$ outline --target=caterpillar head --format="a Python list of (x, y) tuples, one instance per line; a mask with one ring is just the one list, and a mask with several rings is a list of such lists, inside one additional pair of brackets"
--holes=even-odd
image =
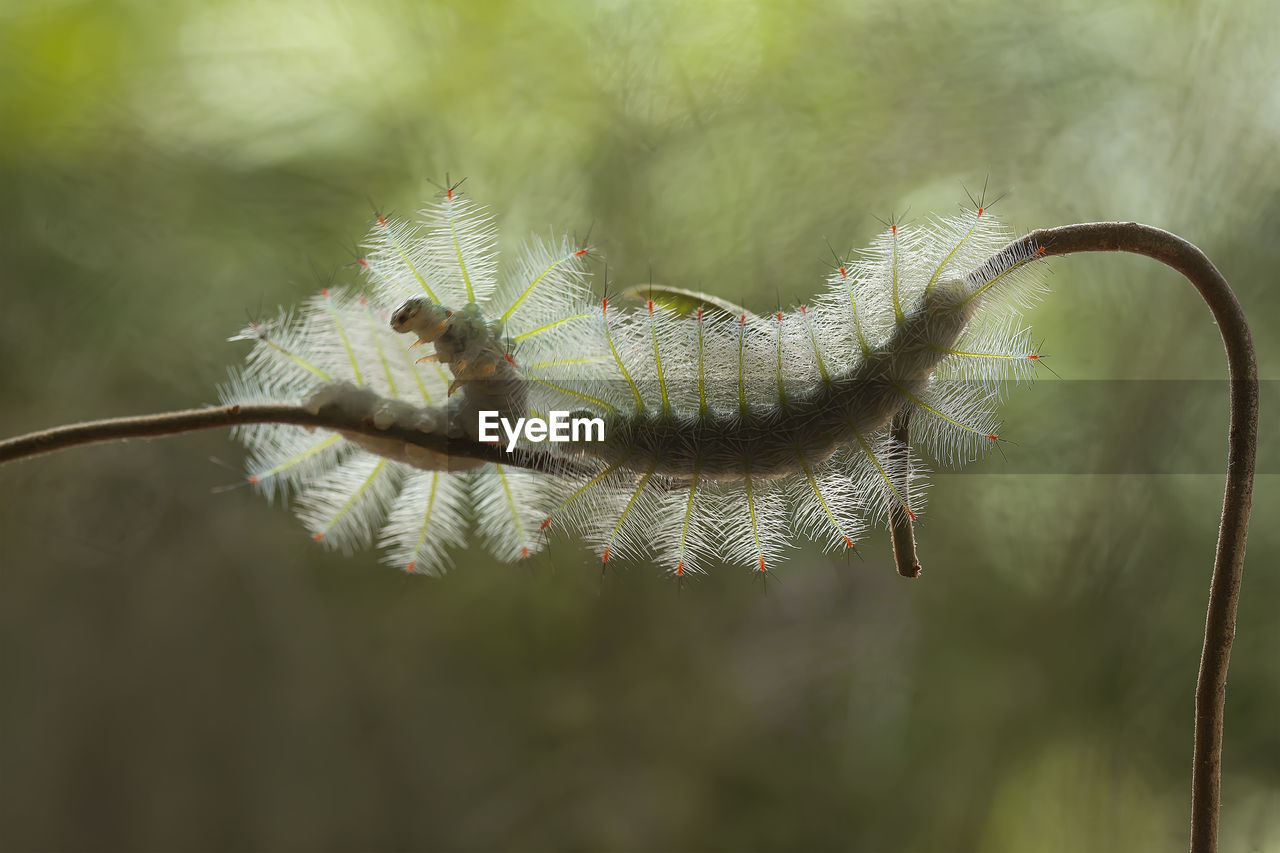
[(420, 341), (426, 343), (433, 342), (444, 333), (452, 312), (424, 296), (415, 296), (405, 301), (393, 312), (390, 322), (391, 329), (399, 333), (416, 333)]

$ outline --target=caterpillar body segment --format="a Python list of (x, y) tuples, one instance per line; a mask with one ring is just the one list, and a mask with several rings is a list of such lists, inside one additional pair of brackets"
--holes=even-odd
[(226, 402), (301, 401), (316, 411), (332, 405), (380, 424), (481, 439), (481, 411), (513, 423), (562, 411), (603, 422), (603, 440), (540, 444), (529, 432), (498, 436), (516, 451), (539, 449), (566, 460), (559, 474), (447, 457), (400, 441), (271, 425), (239, 428), (250, 453), (250, 480), (270, 496), (298, 494), (298, 512), (317, 540), (330, 547), (383, 546), (389, 562), (411, 572), (441, 574), (470, 534), (501, 560), (529, 558), (555, 533), (585, 539), (602, 561), (649, 560), (680, 577), (726, 561), (769, 572), (802, 537), (831, 550), (851, 550), (869, 525), (923, 509), (922, 461), (888, 434), (894, 415), (910, 410), (917, 442), (938, 462), (960, 465), (997, 442), (996, 405), (1009, 383), (1031, 378), (1038, 359), (1019, 314), (1039, 290), (1035, 247), (988, 262), (1011, 236), (982, 209), (912, 227), (894, 223), (856, 258), (838, 258), (824, 290), (802, 306), (761, 316), (714, 297), (662, 286), (636, 287), (611, 300), (591, 296), (583, 249), (563, 240), (534, 238), (499, 277), (496, 231), (489, 213), (451, 189), (413, 224), (377, 219), (363, 261), (370, 295), (334, 290), (236, 337), (254, 342), (245, 365), (222, 391)]

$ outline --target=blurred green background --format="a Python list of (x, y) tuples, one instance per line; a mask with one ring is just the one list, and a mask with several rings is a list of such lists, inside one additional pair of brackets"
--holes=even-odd
[[(884, 531), (864, 542), (862, 560), (800, 552), (767, 589), (745, 571), (725, 568), (680, 589), (649, 565), (609, 571), (569, 542), (516, 567), (468, 551), (444, 581), (405, 576), (368, 554), (322, 553), (286, 510), (238, 488), (241, 449), (223, 433), (76, 450), (0, 469), (0, 841), (2, 849), (368, 849), (1156, 851), (1185, 848), (1194, 683), (1222, 484), (1225, 406), (1183, 406), (1153, 381), (1084, 412), (1046, 380), (1014, 394), (1004, 434), (1019, 444), (963, 472), (936, 474), (919, 542), (926, 573), (917, 583), (895, 577)], [(657, 280), (715, 291), (765, 310), (818, 288), (826, 245), (862, 246), (880, 228), (873, 216), (953, 211), (967, 185), (1012, 191), (995, 210), (1019, 229), (1093, 219), (1136, 219), (1183, 233), (1219, 263), (1252, 319), (1263, 379), (1280, 380), (1280, 86), (1280, 12), (1270, 0), (1114, 3), (748, 2), (337, 3), (281, 0), (6, 2), (0, 11), (0, 436), (62, 422), (207, 404), (245, 347), (223, 341), (246, 321), (355, 274), (346, 266), (375, 209), (407, 214), (448, 171), (499, 214), (509, 246), (532, 230), (592, 231), (617, 283)], [(1051, 294), (1031, 319), (1064, 380), (1218, 379), (1225, 367), (1210, 315), (1177, 275), (1141, 258), (1087, 256), (1054, 262)], [(1274, 392), (1263, 409), (1264, 453), (1228, 699), (1223, 850), (1280, 850), (1280, 545)], [(1019, 453), (1052, 454), (1075, 447), (1060, 469), (1019, 471)], [(1135, 454), (1169, 463), (1164, 473), (1115, 474)]]

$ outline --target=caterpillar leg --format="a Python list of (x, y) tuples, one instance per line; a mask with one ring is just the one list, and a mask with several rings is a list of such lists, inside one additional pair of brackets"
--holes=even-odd
[(448, 388), (447, 394), (451, 396), (463, 383), (492, 378), (497, 370), (497, 364), (493, 362), (477, 363), (460, 363), (455, 373), (455, 378)]

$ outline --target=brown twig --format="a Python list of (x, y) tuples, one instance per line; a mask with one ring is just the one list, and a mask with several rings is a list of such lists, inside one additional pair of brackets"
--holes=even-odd
[[(922, 570), (917, 554), (912, 520), (913, 516), (908, 509), (906, 502), (893, 506), (890, 510), (890, 534), (897, 572), (903, 577), (918, 578)], [(904, 407), (894, 418), (891, 424), (891, 438), (905, 453), (909, 445), (911, 411)], [(909, 495), (904, 492), (909, 486), (904, 484), (903, 502), (909, 501)]]
[(290, 424), (399, 440), (461, 460), (481, 460), (557, 474), (587, 474), (588, 469), (564, 458), (534, 451), (505, 452), (500, 446), (416, 430), (396, 425), (384, 429), (334, 408), (313, 412), (299, 406), (280, 404), (244, 404), (102, 420), (57, 427), (0, 441), (0, 464), (86, 444), (141, 438), (161, 437), (196, 431), (259, 423)]
[(1000, 252), (1014, 257), (1021, 251), (1042, 249), (1045, 256), (1090, 252), (1128, 252), (1152, 258), (1180, 272), (1196, 287), (1214, 316), (1225, 345), (1231, 387), (1226, 486), (1208, 602), (1203, 646), (1196, 691), (1190, 850), (1194, 853), (1215, 853), (1217, 845), (1221, 789), (1221, 759), (1226, 681), (1240, 591), (1254, 477), (1259, 412), (1256, 358), (1246, 317), (1226, 280), (1198, 247), (1167, 231), (1131, 222), (1105, 222), (1072, 225), (1034, 231)]

